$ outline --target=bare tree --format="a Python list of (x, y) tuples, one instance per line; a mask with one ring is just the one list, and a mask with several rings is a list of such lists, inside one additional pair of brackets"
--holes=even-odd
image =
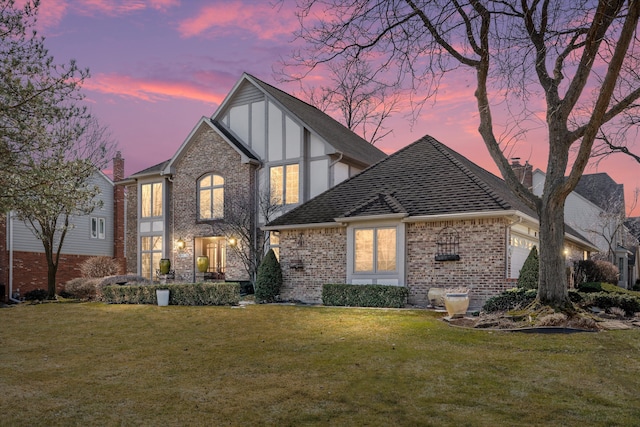
[[(564, 207), (567, 195), (575, 188), (589, 161), (597, 134), (619, 133), (638, 125), (621, 118), (638, 116), (638, 100), (640, 96), (639, 55), (640, 44), (636, 35), (640, 5), (639, 0), (583, 0), (575, 2), (530, 0), (515, 2), (493, 0), (299, 0), (300, 39), (306, 42), (304, 49), (294, 54), (292, 64), (309, 71), (325, 63), (337, 60), (353, 62), (364, 56), (375, 57), (377, 66), (389, 71), (390, 79), (413, 88), (423, 101), (436, 93), (441, 79), (471, 72), (475, 81), (475, 95), (480, 122), (479, 133), (510, 190), (538, 213), (540, 224), (540, 270), (539, 301), (558, 307), (570, 306), (562, 252), (564, 237)], [(494, 123), (492, 112), (498, 105), (505, 106), (510, 116), (507, 122), (526, 124), (528, 120), (536, 120), (536, 113), (544, 113), (548, 139), (535, 142), (540, 149), (548, 150), (546, 178), (542, 195), (538, 197), (518, 181), (505, 154), (501, 126)]]
[(372, 72), (371, 66), (367, 62), (361, 61), (350, 62), (345, 61), (338, 63), (328, 63), (330, 84), (326, 86), (302, 87), (302, 97), (317, 108), (335, 117), (339, 117), (339, 121), (351, 130), (359, 134), (373, 145), (388, 136), (392, 131), (385, 127), (384, 123), (397, 109), (400, 99), (399, 93), (393, 92), (394, 88), (376, 80), (376, 74)]
[(263, 189), (253, 196), (247, 193), (231, 194), (225, 197), (225, 212), (223, 221), (216, 222), (211, 225), (214, 234), (226, 236), (228, 242), (234, 238), (237, 243), (228, 248), (240, 259), (250, 280), (254, 283), (258, 267), (266, 251), (267, 235), (259, 229), (259, 222), (267, 222), (274, 218), (281, 211), (282, 207), (278, 200), (273, 199), (269, 191)]

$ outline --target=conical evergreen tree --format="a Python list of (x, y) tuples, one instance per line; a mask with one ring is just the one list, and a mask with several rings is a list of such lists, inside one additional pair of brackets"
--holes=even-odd
[(255, 296), (256, 302), (271, 302), (275, 301), (277, 295), (279, 295), (281, 286), (283, 281), (281, 268), (278, 260), (275, 255), (274, 251), (271, 248), (266, 255), (258, 268), (255, 286)]
[(539, 281), (539, 261), (538, 252), (536, 246), (533, 246), (527, 258), (524, 263), (517, 281), (517, 287), (525, 289), (537, 289)]

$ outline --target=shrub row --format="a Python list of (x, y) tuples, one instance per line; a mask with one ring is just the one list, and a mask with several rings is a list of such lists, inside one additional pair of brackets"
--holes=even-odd
[(373, 307), (387, 307), (400, 308), (404, 307), (408, 297), (408, 291), (407, 287), (378, 285), (327, 284), (326, 284), (322, 288), (322, 300), (324, 305), (331, 306)]
[(624, 310), (626, 314), (630, 316), (637, 312), (640, 312), (640, 299), (637, 297), (632, 295), (620, 293), (596, 292), (590, 293), (582, 293), (582, 300), (578, 305), (584, 308), (595, 306), (602, 309), (609, 309), (614, 307), (618, 307)]
[(170, 289), (169, 305), (190, 305), (194, 306), (211, 305), (237, 305), (240, 300), (240, 284), (233, 282), (222, 282), (218, 283), (214, 282), (209, 283), (155, 285), (143, 285), (123, 286), (115, 285), (103, 287), (103, 298), (107, 303), (126, 304), (157, 304), (156, 289)]

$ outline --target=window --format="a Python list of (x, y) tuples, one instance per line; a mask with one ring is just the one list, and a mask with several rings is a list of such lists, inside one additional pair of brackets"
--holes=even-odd
[(299, 202), (299, 164), (291, 164), (289, 165), (270, 167), (270, 184), (271, 200), (272, 204), (278, 205), (295, 204)]
[(105, 239), (105, 231), (106, 227), (105, 222), (105, 218), (95, 217), (90, 217), (90, 237), (94, 239)]
[(213, 174), (209, 174), (199, 179), (198, 184), (199, 213), (198, 215), (199, 219), (209, 220), (210, 219), (220, 219), (224, 217), (224, 178), (218, 175)]
[(354, 268), (355, 272), (391, 272), (396, 271), (396, 227), (381, 227), (379, 228), (364, 228), (355, 230), (355, 241)]
[(145, 184), (141, 185), (141, 215), (143, 218), (154, 217), (161, 217), (163, 213), (162, 207), (163, 203), (162, 198), (162, 183), (153, 183), (149, 184)]
[(146, 278), (153, 280), (153, 274), (159, 267), (159, 263), (162, 256), (162, 236), (149, 236), (141, 238), (141, 275)]
[(280, 241), (280, 236), (279, 232), (271, 231), (273, 232), (269, 232), (268, 240), (268, 244), (269, 248), (273, 250), (275, 255), (277, 259), (279, 259)]

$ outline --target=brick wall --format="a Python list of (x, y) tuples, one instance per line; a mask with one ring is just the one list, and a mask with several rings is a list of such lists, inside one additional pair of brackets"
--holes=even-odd
[[(409, 302), (418, 305), (428, 305), (427, 293), (432, 286), (444, 288), (463, 286), (470, 287), (471, 307), (479, 307), (489, 297), (513, 286), (505, 277), (506, 220), (498, 218), (457, 221), (444, 221), (407, 224), (406, 249), (406, 277), (410, 292)], [(335, 228), (280, 231), (280, 259), (284, 281), (281, 295), (282, 299), (321, 304), (322, 285), (326, 283), (346, 283), (347, 256), (346, 251), (346, 228)], [(435, 262), (438, 234), (444, 227), (453, 227), (459, 234), (459, 249), (460, 261)], [(300, 259), (303, 268), (291, 268)]]
[(126, 243), (126, 247), (123, 253), (126, 260), (126, 272), (129, 274), (137, 274), (137, 241), (137, 226), (138, 222), (137, 207), (137, 196), (138, 198), (137, 184), (126, 185), (126, 190), (125, 194), (126, 200), (126, 210), (125, 214), (126, 218), (126, 232), (124, 239)]
[(8, 286), (9, 282), (8, 265), (8, 250), (7, 246), (6, 225), (6, 214), (1, 214), (0, 217), (0, 285), (4, 285), (4, 293), (0, 292), (0, 302), (6, 302), (8, 298)]
[[(283, 287), (281, 291), (281, 298), (285, 300), (291, 300), (309, 303), (321, 303), (322, 285), (328, 283), (346, 283), (346, 227), (335, 228), (300, 230), (289, 230), (280, 232), (280, 259), (283, 275)], [(297, 260), (301, 260), (303, 268), (290, 268)]]
[[(113, 230), (114, 252), (113, 250), (114, 257), (118, 263), (120, 271), (124, 273), (127, 269), (126, 259), (124, 251), (125, 227), (125, 187), (121, 185), (114, 185), (114, 219)], [(113, 160), (113, 181), (116, 182), (124, 179), (124, 161), (119, 150)]]
[[(195, 240), (200, 237), (229, 236), (235, 234), (221, 221), (201, 222), (197, 221), (197, 180), (206, 173), (217, 173), (225, 179), (225, 216), (227, 216), (231, 207), (238, 204), (249, 205), (255, 184), (255, 166), (241, 162), (241, 156), (213, 130), (203, 126), (193, 137), (190, 143), (175, 165), (175, 173), (173, 179), (172, 199), (170, 205), (173, 212), (173, 223), (169, 223), (169, 228), (173, 227), (171, 241), (175, 242), (179, 237), (186, 242), (185, 250), (179, 251), (172, 245), (172, 264), (177, 273), (186, 280), (192, 280), (195, 267), (194, 256), (201, 255), (195, 253)], [(241, 259), (234, 251), (227, 248), (226, 271), (226, 280), (250, 280)]]
[[(46, 259), (44, 253), (40, 253), (16, 251), (13, 254), (13, 292), (19, 291), (21, 298), (29, 291), (39, 289), (47, 289), (47, 277), (48, 271)], [(80, 269), (80, 265), (91, 256), (61, 254), (56, 279), (56, 292), (58, 293), (64, 289), (64, 284), (70, 280), (81, 276)]]
[[(463, 286), (471, 288), (470, 297), (472, 307), (480, 307), (486, 299), (513, 286), (506, 279), (506, 262), (505, 257), (507, 220), (502, 218), (416, 223), (407, 223), (407, 283), (410, 287), (410, 304), (428, 305), (427, 293), (430, 287), (446, 288)], [(459, 261), (435, 261), (438, 235), (446, 226), (457, 230), (459, 237)]]

